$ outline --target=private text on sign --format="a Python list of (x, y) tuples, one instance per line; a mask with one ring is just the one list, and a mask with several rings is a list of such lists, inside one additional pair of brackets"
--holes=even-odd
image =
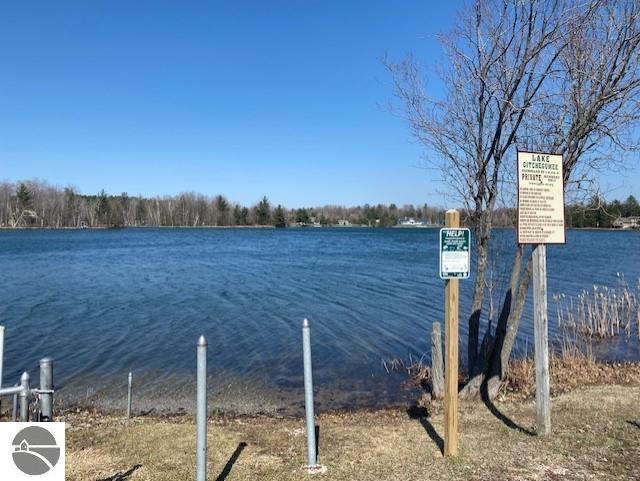
[(532, 152), (518, 152), (517, 156), (518, 174), (518, 220), (517, 231), (519, 244), (565, 244), (565, 237), (564, 192), (563, 175), (563, 160), (561, 155), (536, 153)]

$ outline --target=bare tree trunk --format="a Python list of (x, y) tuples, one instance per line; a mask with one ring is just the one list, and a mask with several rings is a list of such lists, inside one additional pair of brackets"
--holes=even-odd
[(468, 324), (468, 340), (467, 359), (468, 371), (470, 375), (478, 370), (478, 364), (477, 360), (480, 326), (480, 321), (484, 296), (484, 288), (486, 273), (488, 262), (488, 248), (490, 233), (481, 226), (485, 223), (481, 220), (477, 229), (476, 252), (477, 263), (473, 299)]
[(514, 345), (525, 303), (532, 272), (532, 260), (530, 252), (523, 273), (520, 272), (524, 253), (524, 246), (519, 246), (515, 255), (509, 285), (504, 297), (503, 304), (496, 329), (495, 336), (488, 332), (483, 345), (482, 355), (479, 359), (478, 370), (470, 379), (461, 392), (461, 396), (468, 398), (479, 398), (483, 390), (483, 384), (486, 388), (485, 392), (491, 400), (497, 393), (506, 374), (509, 359)]
[(527, 263), (520, 279), (515, 303), (508, 317), (506, 327), (501, 337), (494, 348), (493, 352), (492, 361), (488, 371), (487, 388), (488, 395), (492, 399), (496, 396), (505, 377), (509, 359), (514, 345), (525, 303), (528, 289), (532, 274), (533, 261), (530, 254)]

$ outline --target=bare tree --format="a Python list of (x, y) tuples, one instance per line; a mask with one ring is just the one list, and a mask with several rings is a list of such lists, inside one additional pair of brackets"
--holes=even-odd
[[(563, 155), (563, 172), (566, 189), (576, 191), (586, 190), (589, 196), (602, 199), (592, 191), (599, 189), (596, 174), (601, 168), (622, 167), (625, 152), (638, 151), (640, 144), (636, 131), (640, 117), (640, 3), (631, 0), (624, 2), (594, 2), (585, 15), (572, 18), (573, 25), (566, 30), (565, 48), (560, 49), (559, 72), (547, 84), (528, 115), (519, 141), (520, 147), (559, 153)], [(476, 394), (476, 387), (486, 381), (486, 392), (490, 397), (495, 395), (504, 376), (519, 325), (532, 271), (532, 258), (528, 254), (521, 272), (524, 250), (519, 247), (513, 266), (509, 286), (493, 342), (492, 353), (484, 370), (489, 377), (477, 376), (466, 392), (471, 395)]]
[[(636, 49), (637, 5), (631, 0), (622, 5), (596, 1), (588, 3), (553, 1), (478, 0), (461, 11), (458, 23), (451, 33), (441, 37), (446, 59), (440, 75), (446, 93), (437, 98), (427, 94), (421, 68), (412, 56), (400, 63), (384, 62), (392, 75), (395, 95), (402, 102), (404, 114), (415, 137), (424, 144), (433, 164), (440, 168), (444, 180), (468, 213), (468, 221), (475, 233), (477, 266), (469, 324), (467, 359), (471, 380), (464, 393), (476, 397), (486, 386), (490, 397), (496, 393), (513, 346), (526, 295), (531, 268), (527, 250), (518, 247), (497, 325), (488, 324), (481, 342), (480, 327), (487, 282), (490, 243), (495, 211), (502, 199), (513, 192), (513, 162), (517, 145), (551, 150), (564, 154), (565, 182), (569, 182), (586, 164), (595, 162), (595, 156), (586, 156), (586, 152), (614, 143), (621, 148), (626, 147), (619, 140), (637, 114), (637, 100), (629, 106), (637, 87)], [(587, 47), (592, 35), (603, 41), (591, 46), (602, 51), (589, 53), (591, 60), (585, 59), (579, 40)], [(598, 59), (597, 68), (589, 62)], [(590, 88), (600, 94), (588, 94)], [(536, 130), (542, 124), (545, 130)]]

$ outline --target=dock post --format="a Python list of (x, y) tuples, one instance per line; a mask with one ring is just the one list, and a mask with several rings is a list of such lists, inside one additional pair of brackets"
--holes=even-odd
[(439, 322), (434, 322), (432, 326), (431, 341), (431, 360), (432, 370), (431, 374), (432, 382), (432, 395), (434, 399), (442, 399), (444, 396), (444, 366), (441, 339), (441, 326)]

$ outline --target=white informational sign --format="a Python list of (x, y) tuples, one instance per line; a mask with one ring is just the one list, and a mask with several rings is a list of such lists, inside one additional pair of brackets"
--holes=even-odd
[(470, 269), (470, 243), (471, 237), (470, 230), (466, 228), (444, 228), (440, 230), (440, 277), (443, 279), (465, 279), (469, 277)]
[(563, 174), (563, 160), (561, 155), (529, 152), (517, 152), (518, 180), (518, 215), (517, 232), (519, 244), (562, 244), (566, 243), (565, 234), (564, 191)]

